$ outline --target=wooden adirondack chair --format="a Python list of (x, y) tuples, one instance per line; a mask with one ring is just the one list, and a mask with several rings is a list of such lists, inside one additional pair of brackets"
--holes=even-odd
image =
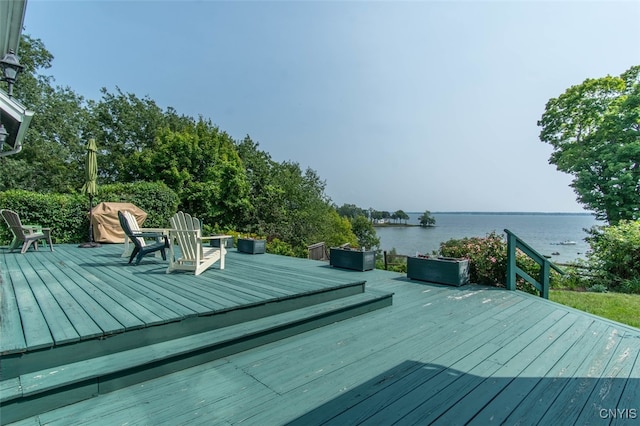
[[(171, 228), (169, 232), (171, 244), (170, 245), (170, 251), (169, 266), (166, 272), (169, 273), (176, 270), (191, 271), (197, 276), (215, 263), (219, 261), (219, 269), (224, 269), (225, 261), (226, 249), (222, 240), (231, 236), (225, 235), (202, 237), (201, 225), (200, 221), (196, 218), (182, 212), (178, 212), (171, 219)], [(219, 247), (205, 246), (205, 243), (214, 239), (219, 239), (221, 243)], [(179, 247), (179, 254), (175, 248), (176, 243)]]
[[(130, 256), (128, 264), (129, 262), (130, 264), (135, 256), (136, 260), (135, 265), (138, 265), (143, 257), (148, 254), (159, 251), (161, 252), (163, 260), (166, 260), (166, 248), (168, 248), (169, 244), (167, 237), (159, 232), (146, 232), (134, 231), (133, 227), (138, 227), (135, 219), (131, 213), (127, 211), (118, 211), (118, 216), (121, 227), (127, 236), (134, 244), (134, 248)], [(147, 244), (144, 238), (152, 238), (156, 240), (154, 244)]]
[(21, 253), (25, 253), (32, 244), (33, 244), (35, 250), (38, 250), (38, 241), (45, 240), (49, 245), (51, 251), (53, 251), (53, 246), (51, 240), (51, 228), (44, 228), (38, 225), (23, 225), (18, 214), (11, 210), (3, 209), (0, 212), (7, 223), (12, 232), (14, 237), (9, 247), (10, 252), (16, 249), (22, 244)]
[[(122, 212), (126, 219), (133, 233), (149, 233), (167, 235), (168, 237), (168, 229), (162, 228), (140, 228), (140, 227), (133, 213), (127, 210), (123, 210)], [(135, 246), (132, 248), (130, 243), (130, 239), (127, 234), (125, 234), (124, 243), (124, 249), (121, 257), (128, 257), (131, 255), (132, 251)], [(140, 240), (140, 241), (143, 246), (146, 245), (144, 238)], [(156, 257), (159, 257), (159, 252), (156, 252)]]

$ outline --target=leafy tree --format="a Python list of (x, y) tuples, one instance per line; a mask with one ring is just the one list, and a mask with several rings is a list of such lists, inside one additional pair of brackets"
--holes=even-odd
[(280, 223), (285, 215), (280, 202), (284, 196), (284, 191), (277, 181), (276, 176), (277, 163), (273, 161), (269, 153), (259, 149), (259, 144), (255, 142), (247, 135), (242, 141), (236, 143), (236, 148), (244, 167), (249, 186), (251, 207), (247, 211), (247, 222), (245, 226), (246, 230), (260, 234), (273, 235), (277, 234), (276, 224)]
[(325, 215), (325, 216), (319, 227), (318, 232), (312, 241), (317, 242), (324, 241), (328, 247), (336, 247), (346, 243), (352, 244), (357, 244), (357, 238), (352, 229), (351, 221), (348, 218), (340, 216), (335, 209), (330, 208)]
[(279, 235), (286, 241), (290, 242), (294, 245), (305, 245), (315, 243), (319, 233), (319, 229), (322, 221), (331, 208), (328, 198), (324, 193), (325, 183), (311, 168), (303, 172), (298, 163), (290, 162), (283, 162), (274, 167), (274, 183), (280, 190), (276, 193), (280, 196), (276, 201), (280, 211), (276, 228)]
[(371, 249), (380, 245), (380, 241), (372, 224), (366, 217), (362, 216), (358, 216), (351, 220), (351, 227), (357, 239), (359, 246), (367, 249)]
[(122, 92), (118, 87), (115, 93), (111, 93), (105, 88), (101, 88), (102, 100), (89, 102), (90, 118), (88, 132), (96, 138), (104, 161), (99, 162), (99, 179), (108, 182), (134, 182), (141, 179), (136, 161), (137, 155), (147, 149), (153, 149), (155, 145), (155, 140), (161, 130), (181, 131), (187, 129), (193, 130), (195, 124), (194, 120), (188, 117), (179, 117), (174, 109), (168, 108), (165, 114), (154, 101), (147, 97), (141, 99), (134, 94)]
[(288, 162), (278, 163), (272, 160), (269, 154), (259, 149), (259, 145), (247, 136), (240, 142), (236, 143), (236, 148), (245, 168), (247, 179), (250, 185), (250, 201), (252, 206), (248, 211), (249, 217), (246, 226), (247, 230), (268, 236), (269, 240), (276, 239), (285, 241), (293, 246), (296, 253), (306, 254), (306, 246), (323, 240), (328, 246), (335, 246), (345, 243), (355, 243), (356, 239), (348, 219), (340, 216), (324, 192), (325, 184), (313, 170), (307, 169), (304, 173), (297, 163)]
[(403, 210), (399, 210), (395, 212), (394, 211), (393, 216), (395, 216), (395, 219), (404, 221), (405, 224), (410, 218)]
[(561, 95), (548, 101), (543, 115), (538, 124), (542, 129), (540, 136), (541, 141), (551, 144), (554, 150), (549, 161), (559, 170), (573, 175), (572, 186), (580, 203), (595, 211), (597, 217), (614, 224), (622, 220), (632, 220), (640, 218), (640, 86), (639, 82), (640, 66), (634, 66), (617, 77), (607, 76), (602, 78), (585, 80), (582, 84), (570, 87)]
[(341, 206), (335, 208), (340, 216), (352, 219), (358, 216), (363, 216), (368, 217), (368, 211), (359, 207), (354, 204), (344, 204)]
[(84, 99), (67, 87), (54, 86), (54, 78), (40, 73), (50, 67), (54, 56), (47, 50), (42, 42), (23, 34), (20, 46), (20, 61), (26, 69), (19, 75), (18, 83), (14, 88), (14, 97), (35, 113), (23, 142), (23, 149), (20, 153), (0, 159), (0, 190), (17, 189), (46, 192), (72, 192), (80, 189), (84, 178), (84, 161), (86, 138), (85, 129), (88, 115)]
[(182, 131), (173, 131), (167, 128), (157, 131), (157, 136), (145, 149), (136, 150), (127, 161), (133, 164), (134, 173), (128, 175), (137, 180), (162, 181), (179, 194), (181, 199), (181, 208), (195, 215), (208, 224), (226, 227), (243, 223), (250, 205), (249, 198), (249, 186), (241, 160), (230, 137), (213, 126), (208, 122), (201, 120), (192, 127), (185, 126)]
[(436, 222), (435, 218), (431, 215), (431, 211), (427, 210), (419, 217), (420, 225), (423, 227), (427, 227), (434, 226)]

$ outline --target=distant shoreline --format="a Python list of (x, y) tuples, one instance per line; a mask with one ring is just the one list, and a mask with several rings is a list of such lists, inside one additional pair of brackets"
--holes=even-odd
[(402, 223), (374, 223), (373, 226), (376, 227), (417, 227), (422, 226), (418, 224)]
[[(484, 212), (478, 211), (476, 212), (472, 211), (468, 212), (460, 211), (452, 211), (448, 212), (442, 211), (436, 212), (431, 212), (432, 215), (439, 214), (471, 215), (553, 215), (576, 216), (593, 216), (596, 214), (589, 212)], [(408, 214), (422, 214), (422, 212), (408, 212)]]

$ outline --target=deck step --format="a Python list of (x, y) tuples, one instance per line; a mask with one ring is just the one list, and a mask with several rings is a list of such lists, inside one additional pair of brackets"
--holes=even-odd
[(21, 375), (18, 380), (11, 379), (0, 382), (0, 402), (2, 410), (2, 423), (12, 422), (82, 400), (223, 357), (314, 329), (332, 323), (391, 305), (393, 294), (367, 290), (367, 292), (255, 320), (147, 346), (59, 366)]
[[(58, 345), (51, 339), (50, 348), (16, 353), (4, 353), (0, 349), (0, 378), (5, 379), (19, 377), (34, 372), (58, 367), (62, 358), (68, 364), (171, 340), (287, 312), (358, 294), (365, 293), (365, 280), (356, 280), (351, 282), (343, 282), (331, 287), (316, 288), (302, 292), (295, 292), (281, 297), (268, 299), (222, 308), (196, 316), (184, 317), (177, 316), (171, 320), (158, 326), (136, 327), (111, 334), (105, 334), (96, 338), (92, 336), (72, 344)], [(0, 324), (1, 346), (7, 349), (12, 336), (23, 336), (22, 328), (25, 321), (21, 321), (20, 313), (15, 302), (13, 309), (4, 309), (10, 305), (10, 298), (4, 298), (2, 309), (3, 316)], [(41, 313), (43, 323), (33, 321), (49, 334), (49, 329)], [(91, 305), (86, 311), (91, 311)], [(29, 316), (29, 322), (34, 318)]]

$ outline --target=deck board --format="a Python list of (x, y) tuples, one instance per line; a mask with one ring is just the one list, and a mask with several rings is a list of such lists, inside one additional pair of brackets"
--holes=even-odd
[[(445, 423), (455, 421), (467, 422), (472, 420), (477, 421), (481, 424), (488, 421), (495, 421), (500, 423), (500, 417), (506, 417), (523, 396), (517, 398), (517, 394), (509, 394), (509, 389), (528, 394), (527, 390), (535, 386), (535, 379), (531, 379), (528, 375), (534, 373), (537, 367), (537, 374), (544, 376), (548, 371), (548, 363), (560, 356), (558, 351), (565, 351), (571, 345), (562, 337), (574, 322), (575, 318), (565, 315), (532, 341), (526, 343), (521, 352), (514, 356), (508, 355), (509, 359), (505, 364), (499, 363), (497, 369), (487, 376), (487, 372), (483, 372), (480, 377), (472, 377), (480, 383), (472, 391), (465, 394), (472, 386), (466, 385), (452, 391), (439, 394), (437, 398), (443, 398), (450, 404), (444, 414), (430, 412), (427, 417), (417, 417), (419, 421), (430, 422), (436, 420)], [(494, 403), (497, 410), (494, 418), (491, 413), (486, 417), (476, 418), (478, 412), (482, 412), (484, 408)], [(459, 395), (460, 399), (456, 404), (450, 405), (454, 395)], [(418, 409), (407, 419), (411, 422), (415, 417), (415, 413), (421, 411)], [(517, 379), (520, 374), (524, 375), (522, 380)], [(549, 334), (554, 334), (558, 338), (553, 338)], [(552, 345), (557, 342), (561, 344)], [(498, 397), (503, 394), (503, 398)]]
[[(601, 409), (622, 408), (637, 408), (638, 400), (626, 406), (618, 404), (624, 390), (627, 385), (627, 380), (630, 376), (635, 361), (638, 357), (640, 350), (640, 343), (638, 339), (630, 340), (626, 340), (623, 338), (610, 359), (600, 377), (595, 383), (592, 391), (584, 406), (585, 408), (590, 407), (594, 407), (596, 411)], [(582, 424), (586, 424), (593, 419), (594, 411), (584, 408), (577, 418), (577, 423)]]
[[(18, 265), (15, 258), (6, 263), (8, 275), (11, 280), (12, 288), (12, 292), (15, 296), (17, 305), (20, 312), (20, 318), (23, 330), (25, 345), (25, 349), (38, 349), (52, 346), (54, 342), (53, 338), (50, 332), (45, 318), (32, 291), (24, 274)], [(5, 342), (3, 338), (1, 343), (2, 347), (1, 353), (22, 349), (15, 345), (15, 341), (10, 343), (9, 347), (5, 347)], [(3, 292), (10, 290), (8, 287), (3, 288)]]
[(592, 321), (588, 329), (574, 341), (573, 351), (569, 350), (556, 362), (546, 375), (547, 380), (543, 380), (541, 376), (537, 383), (527, 394), (525, 399), (521, 400), (519, 405), (515, 407), (505, 420), (506, 424), (514, 424), (530, 422), (534, 423), (540, 420), (546, 413), (539, 407), (550, 407), (563, 391), (568, 382), (567, 378), (574, 376), (589, 355), (595, 348), (599, 340), (590, 337), (603, 334), (609, 326), (603, 323), (587, 317), (586, 321)]
[(144, 276), (136, 273), (132, 278), (130, 274), (124, 274), (121, 268), (109, 268), (110, 276), (126, 284), (127, 291), (122, 292), (130, 296), (132, 291), (140, 294), (143, 298), (145, 306), (149, 307), (155, 314), (162, 317), (166, 320), (171, 320), (178, 316), (185, 318), (198, 315), (198, 314), (212, 312), (209, 308), (193, 300), (183, 296), (173, 290), (176, 286), (169, 288), (159, 285), (166, 275), (157, 273)]
[[(402, 382), (386, 388), (372, 400), (362, 404), (339, 418), (333, 420), (333, 424), (337, 424), (355, 416), (356, 421), (365, 421), (369, 416), (376, 414), (375, 420), (388, 424), (394, 421), (399, 421), (416, 409), (415, 414), (422, 421), (425, 414), (419, 410), (422, 402), (428, 401), (428, 411), (446, 410), (451, 404), (464, 395), (459, 388), (465, 391), (472, 389), (472, 385), (479, 385), (482, 375), (489, 375), (500, 369), (502, 359), (509, 359), (510, 354), (519, 348), (511, 341), (505, 341), (504, 336), (510, 336), (529, 330), (529, 326), (522, 324), (510, 324), (510, 328), (499, 330), (490, 328), (451, 348), (447, 348), (436, 358), (415, 357), (411, 359), (423, 366), (445, 365), (449, 367), (442, 370), (431, 368), (425, 374), (425, 368), (417, 368), (414, 376), (407, 379), (410, 384)], [(552, 324), (556, 318), (549, 314), (548, 324)], [(458, 371), (469, 371), (468, 375), (461, 375)], [(375, 413), (370, 412), (375, 406)], [(427, 374), (432, 371), (438, 374)]]
[[(42, 262), (42, 256), (33, 256), (28, 258), (31, 266), (40, 278), (47, 289), (57, 303), (59, 307), (72, 325), (79, 337), (90, 338), (99, 336), (103, 334), (102, 328), (95, 322), (93, 318), (67, 289), (73, 283), (69, 279), (56, 273), (56, 277), (52, 274), (45, 264), (50, 262)], [(63, 321), (60, 326), (66, 326)]]
[(100, 280), (109, 288), (111, 297), (133, 314), (136, 318), (140, 319), (145, 326), (150, 326), (166, 323), (172, 312), (153, 300), (153, 293), (150, 298), (146, 295), (144, 290), (139, 289), (135, 282), (131, 278), (126, 280), (108, 275), (103, 275)]
[(85, 271), (81, 272), (71, 267), (65, 267), (63, 270), (66, 276), (68, 276), (87, 297), (82, 296), (78, 297), (88, 304), (84, 308), (90, 312), (96, 312), (98, 318), (102, 318), (101, 322), (105, 334), (109, 334), (121, 331), (134, 329), (142, 327), (144, 324), (141, 320), (131, 313), (127, 306), (115, 301), (122, 298), (120, 293), (116, 292), (109, 286), (104, 283), (101, 278), (91, 273)]
[[(40, 263), (49, 274), (52, 281), (57, 281), (78, 304), (81, 309), (90, 317), (91, 321), (98, 326), (101, 334), (109, 334), (125, 330), (123, 325), (119, 322), (105, 309), (101, 305), (96, 303), (96, 291), (93, 291), (94, 297), (90, 296), (92, 287), (86, 288), (86, 284), (85, 280), (75, 273), (67, 268), (61, 268), (57, 265), (48, 261), (43, 262), (46, 258), (38, 257)], [(82, 338), (94, 337), (96, 334), (84, 330)]]
[[(34, 297), (37, 302), (37, 308), (41, 310), (53, 339), (56, 344), (63, 344), (80, 340), (80, 336), (69, 319), (66, 315), (63, 309), (56, 300), (55, 297), (42, 279), (35, 270), (31, 269), (24, 265), (23, 270), (25, 281), (29, 286)], [(18, 263), (21, 263), (19, 259)]]
[[(556, 363), (575, 343), (580, 336), (584, 335), (592, 324), (594, 320), (586, 318), (574, 318), (567, 316), (563, 318), (568, 326), (564, 333), (560, 333), (556, 338), (551, 338), (550, 345), (542, 350), (540, 354), (531, 358), (531, 352), (528, 359), (514, 359), (510, 364), (510, 369), (500, 369), (501, 376), (507, 375), (518, 379), (510, 382), (476, 414), (473, 418), (474, 422), (484, 423), (495, 422), (504, 422), (521, 400), (532, 392), (542, 379), (550, 374)], [(523, 369), (520, 363), (524, 362), (529, 364)]]
[[(638, 405), (638, 401), (640, 401), (640, 386), (633, 386), (633, 380), (640, 381), (640, 350), (636, 350), (637, 355), (629, 373), (629, 380), (626, 381), (624, 389), (617, 404), (618, 407), (633, 407)], [(634, 341), (634, 346), (637, 347), (640, 343), (638, 337), (632, 335), (628, 338)]]
[[(2, 337), (2, 346), (0, 353), (16, 351), (26, 347), (25, 339), (22, 328), (22, 324), (16, 296), (14, 291), (3, 291), (0, 297), (0, 334)], [(12, 286), (8, 272), (1, 271), (0, 286)]]
[(172, 320), (178, 315), (192, 316), (195, 312), (178, 304), (175, 304), (169, 307), (166, 300), (157, 293), (156, 288), (150, 288), (155, 278), (155, 273), (139, 274), (129, 274), (124, 271), (122, 267), (108, 267), (103, 269), (106, 274), (103, 280), (131, 301), (137, 302), (138, 306), (134, 314), (139, 318), (144, 321), (146, 326), (162, 324)]
[[(605, 366), (615, 353), (620, 341), (620, 331), (612, 327), (607, 327), (602, 334), (595, 336), (597, 342), (595, 348), (584, 360), (578, 368), (576, 372), (570, 379), (560, 394), (548, 408), (540, 422), (556, 422), (562, 419), (568, 418), (575, 419), (580, 416), (585, 407), (585, 401), (588, 399), (596, 385), (596, 381), (600, 378), (604, 371)], [(590, 415), (594, 416), (596, 412), (590, 411)]]

